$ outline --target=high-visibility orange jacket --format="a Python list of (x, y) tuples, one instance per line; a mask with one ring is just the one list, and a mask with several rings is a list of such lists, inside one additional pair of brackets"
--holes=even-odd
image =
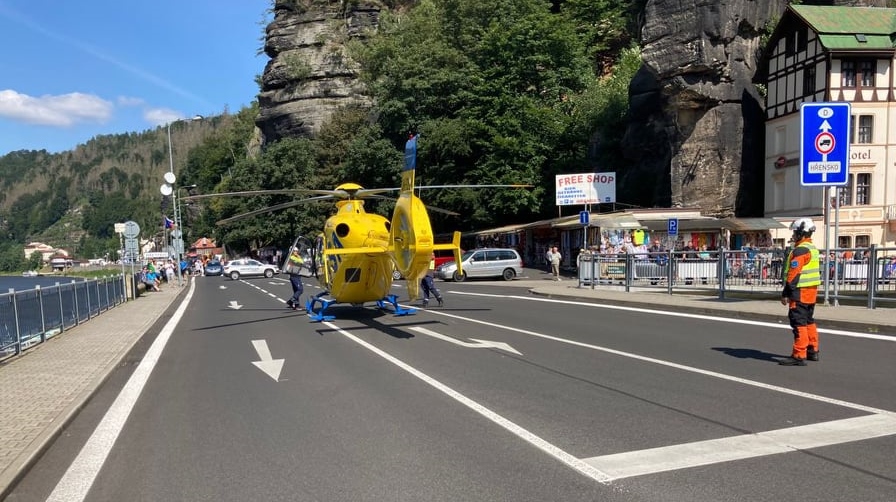
[(781, 297), (794, 301), (810, 304), (814, 304), (817, 299), (817, 289), (821, 282), (818, 250), (808, 237), (797, 242), (790, 254), (785, 265), (785, 282)]

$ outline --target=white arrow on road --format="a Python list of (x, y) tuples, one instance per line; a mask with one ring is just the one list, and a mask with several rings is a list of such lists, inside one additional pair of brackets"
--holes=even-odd
[(438, 333), (422, 327), (415, 326), (410, 328), (410, 329), (423, 334), (464, 347), (471, 348), (494, 348), (507, 351), (518, 355), (522, 355), (521, 353), (513, 348), (508, 344), (502, 342), (474, 339), (469, 339), (476, 343), (467, 342), (453, 338), (449, 336)]
[(242, 305), (239, 304), (238, 301), (230, 301), (229, 304), (230, 302), (229, 308), (238, 310), (242, 308)]
[(260, 361), (253, 361), (252, 363), (277, 382), (285, 359), (272, 359), (270, 351), (265, 340), (252, 340), (252, 344), (258, 354)]

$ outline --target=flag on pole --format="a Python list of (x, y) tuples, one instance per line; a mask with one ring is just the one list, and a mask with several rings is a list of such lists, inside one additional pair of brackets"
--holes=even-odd
[(170, 229), (174, 227), (174, 221), (165, 216), (164, 219), (164, 225), (165, 229)]

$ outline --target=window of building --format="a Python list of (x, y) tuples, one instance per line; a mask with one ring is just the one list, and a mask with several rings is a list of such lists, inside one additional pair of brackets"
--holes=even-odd
[(855, 248), (866, 248), (870, 247), (870, 235), (856, 235), (855, 238)]
[(816, 89), (815, 87), (816, 83), (815, 66), (809, 66), (804, 70), (803, 75), (803, 95), (810, 95), (814, 93)]
[(785, 56), (791, 56), (795, 53), (796, 32), (793, 32), (785, 37)]
[(774, 205), (773, 210), (780, 210), (785, 208), (785, 188), (783, 180), (775, 180), (773, 186), (773, 197)]
[(855, 205), (870, 205), (871, 180), (871, 173), (855, 173)]
[(775, 152), (780, 154), (786, 151), (786, 127), (779, 127), (775, 129), (774, 138)]
[(852, 205), (852, 176), (848, 177), (848, 181), (847, 185), (838, 188), (839, 200), (839, 207)]
[(842, 87), (854, 88), (856, 85), (856, 76), (855, 61), (842, 61), (841, 68), (842, 83)]
[(799, 52), (807, 50), (807, 30), (804, 28), (797, 31), (796, 51)]
[(872, 143), (873, 129), (873, 115), (860, 115), (859, 118), (857, 143)]
[(839, 206), (864, 205), (870, 205), (871, 201), (871, 173), (856, 173), (850, 175), (847, 180), (849, 182), (844, 186), (839, 187)]
[(851, 119), (850, 144), (863, 143), (872, 143), (873, 135), (873, 115), (862, 115), (858, 116), (852, 115)]
[(876, 65), (876, 61), (871, 61), (867, 60), (865, 61), (861, 61), (859, 64), (861, 75), (861, 87), (874, 87), (875, 83)]
[(837, 247), (842, 249), (843, 248), (851, 248), (852, 246), (852, 236), (845, 236), (842, 235), (838, 236), (838, 243)]

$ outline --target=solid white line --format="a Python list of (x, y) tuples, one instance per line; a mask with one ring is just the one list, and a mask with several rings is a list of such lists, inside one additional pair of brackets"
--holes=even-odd
[[(885, 410), (809, 393), (734, 376), (645, 356), (591, 344), (585, 343), (527, 330), (453, 314), (433, 309), (426, 311), (429, 313), (510, 331), (535, 337), (599, 351), (694, 373), (764, 389), (830, 404), (854, 409), (870, 413), (896, 415), (896, 412)], [(501, 298), (514, 298), (525, 299), (525, 297), (505, 297)]]
[(195, 291), (195, 281), (191, 281), (187, 296), (165, 325), (99, 424), (49, 496), (46, 502), (78, 502), (83, 501), (95, 480), (152, 372), (175, 327), (183, 315)]
[(323, 324), (340, 333), (344, 336), (364, 347), (464, 405), (561, 462), (593, 480), (605, 484), (609, 482), (610, 477), (605, 473), (556, 446), (462, 394), (378, 348), (366, 342), (333, 324), (325, 321)]
[[(549, 303), (555, 303), (634, 312), (677, 317), (681, 317), (697, 319), (758, 326), (781, 329), (792, 330), (788, 324), (784, 324), (750, 320), (688, 313), (649, 309), (636, 307), (600, 304), (579, 301), (542, 298), (538, 298), (527, 296), (501, 295), (467, 292), (451, 291), (451, 293), (460, 295), (477, 296), (508, 299), (515, 299)], [(890, 336), (822, 328), (818, 328), (819, 333), (896, 342), (896, 337)], [(787, 316), (782, 315), (782, 319)]]
[(884, 415), (868, 415), (859, 417), (743, 435), (588, 458), (584, 461), (615, 479), (637, 476), (762, 456), (791, 452), (896, 434), (896, 417)]

